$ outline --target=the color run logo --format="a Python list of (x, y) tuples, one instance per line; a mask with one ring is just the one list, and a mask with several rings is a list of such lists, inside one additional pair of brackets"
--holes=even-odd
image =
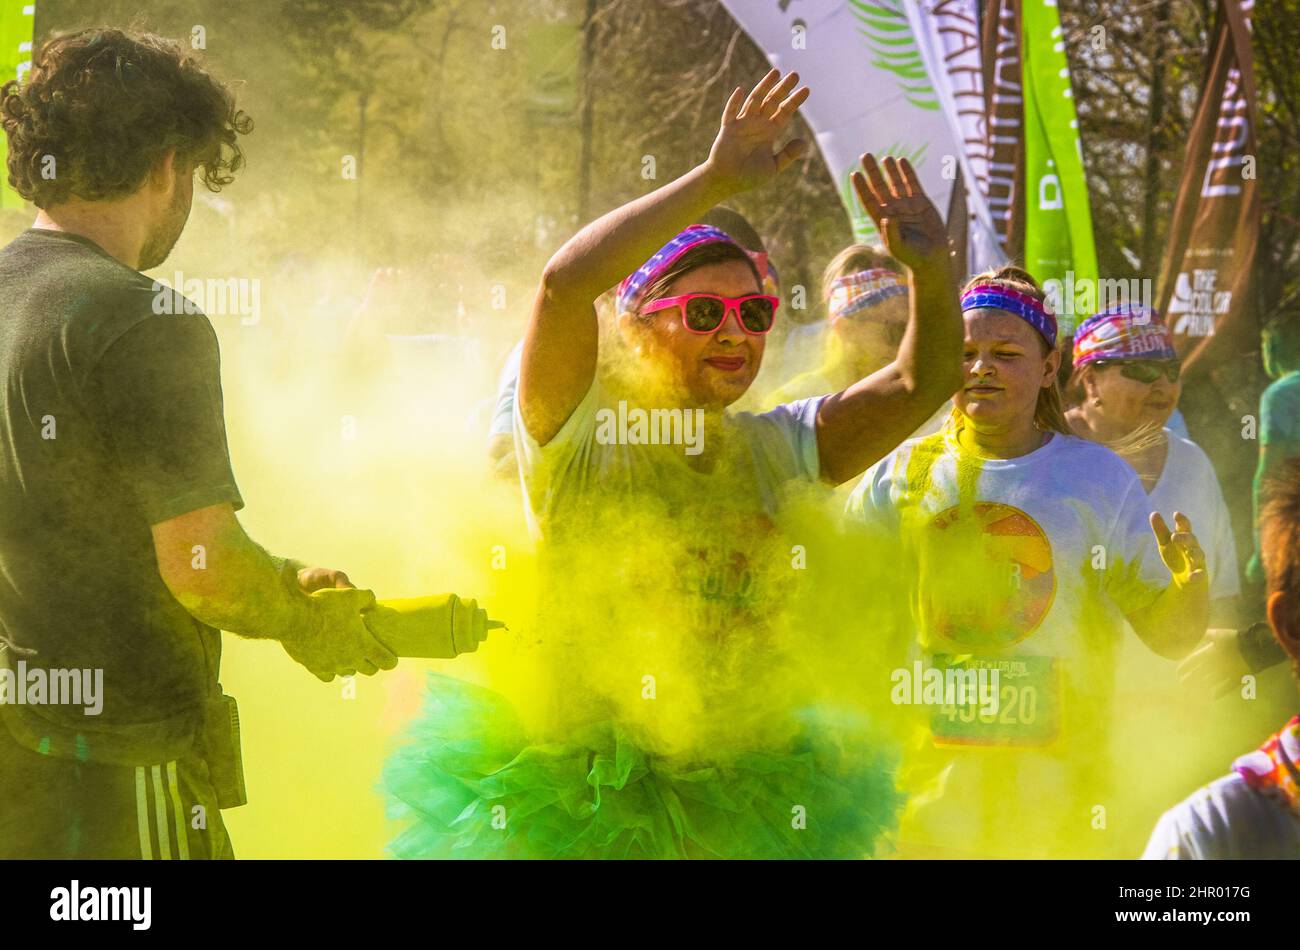
[(1177, 274), (1174, 291), (1169, 306), (1169, 318), (1177, 318), (1171, 331), (1177, 336), (1206, 337), (1214, 334), (1216, 318), (1227, 315), (1231, 309), (1232, 291), (1217, 289), (1218, 270), (1206, 268)]
[(1126, 303), (1150, 309), (1154, 307), (1153, 282), (1149, 279), (1113, 279), (1078, 277), (1072, 270), (1066, 272), (1063, 280), (1054, 278), (1043, 281), (1043, 289), (1047, 302), (1056, 314), (1067, 316), (1099, 313), (1111, 307)]
[(61, 669), (27, 668), (26, 661), (18, 660), (13, 669), (0, 665), (0, 704), (23, 705), (80, 705), (84, 707), (84, 715), (97, 716), (102, 712), (103, 698), (103, 669)]
[(892, 683), (891, 700), (895, 705), (925, 705), (955, 707), (979, 706), (982, 715), (991, 716), (998, 714), (1000, 699), (1000, 670), (984, 668), (927, 667), (919, 660), (913, 663), (912, 668), (897, 668), (891, 674)]
[(152, 306), (154, 314), (193, 314), (202, 313), (208, 316), (239, 316), (242, 325), (256, 325), (260, 320), (260, 279), (231, 278), (187, 279), (182, 271), (176, 271), (173, 283), (157, 279), (153, 283), (154, 298)]
[(599, 409), (596, 414), (596, 441), (603, 445), (682, 445), (686, 455), (698, 455), (703, 451), (704, 428), (704, 409), (645, 409), (637, 407), (629, 408), (624, 400), (619, 400), (616, 410), (608, 407)]

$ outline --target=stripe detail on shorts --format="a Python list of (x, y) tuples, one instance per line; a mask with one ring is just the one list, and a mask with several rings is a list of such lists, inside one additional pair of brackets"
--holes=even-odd
[[(183, 802), (194, 794), (192, 790), (182, 797), (181, 760), (172, 760), (160, 765), (135, 767), (136, 813), (141, 860), (192, 860), (188, 830), (188, 818)], [(206, 835), (196, 840), (200, 848), (200, 857), (205, 856), (203, 846), (208, 840)], [(175, 842), (174, 851), (172, 845), (173, 835)]]
[(167, 778), (173, 809), (173, 819), (179, 860), (189, 860), (189, 850), (186, 829), (183, 825), (184, 820), (179, 793), (179, 784), (177, 776), (177, 764), (175, 760), (166, 763)]
[(140, 840), (141, 860), (152, 860), (153, 858), (148, 812), (147, 793), (143, 766), (137, 766), (135, 771), (136, 787), (137, 822)]
[(159, 766), (155, 765), (152, 769), (153, 784), (155, 796), (155, 810), (157, 821), (156, 827), (158, 835), (160, 854), (163, 860), (171, 860), (170, 836), (167, 827), (166, 804), (163, 788), (162, 772)]

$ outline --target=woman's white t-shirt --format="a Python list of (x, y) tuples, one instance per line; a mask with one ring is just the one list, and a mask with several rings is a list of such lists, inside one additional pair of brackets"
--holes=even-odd
[(884, 544), (895, 534), (915, 588), (907, 593), (914, 652), (907, 662), (928, 669), (985, 670), (1000, 675), (996, 706), (942, 702), (924, 710), (926, 724), (904, 771), (905, 788), (914, 795), (903, 829), (903, 840), (962, 853), (1015, 856), (1059, 853), (1087, 835), (1086, 803), (1100, 793), (1079, 777), (1103, 751), (1115, 657), (1125, 616), (1151, 604), (1170, 581), (1148, 523), (1150, 504), (1139, 478), (1128, 464), (1105, 446), (1055, 433), (1038, 450), (1013, 459), (981, 459), (960, 450), (951, 429), (932, 436), (907, 442), (869, 470), (850, 498), (847, 514), (851, 522), (878, 530)]

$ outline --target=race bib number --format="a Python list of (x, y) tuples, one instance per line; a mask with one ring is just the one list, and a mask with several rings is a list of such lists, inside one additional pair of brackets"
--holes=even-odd
[(1041, 746), (1050, 744), (1057, 738), (1061, 713), (1059, 675), (1056, 658), (1028, 656), (1001, 657), (937, 654), (932, 657), (932, 668), (945, 672), (945, 701), (936, 707), (931, 717), (932, 734), (936, 745)]

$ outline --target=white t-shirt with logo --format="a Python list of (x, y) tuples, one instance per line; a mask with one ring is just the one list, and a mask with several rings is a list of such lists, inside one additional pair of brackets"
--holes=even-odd
[[(795, 701), (765, 679), (781, 675), (782, 667), (772, 659), (771, 631), (797, 592), (798, 573), (790, 569), (790, 544), (780, 528), (786, 502), (807, 492), (814, 503), (825, 500), (815, 431), (819, 399), (809, 399), (760, 414), (728, 413), (718, 430), (707, 428), (699, 455), (688, 455), (684, 444), (632, 444), (632, 410), (596, 382), (556, 435), (543, 447), (526, 431), (516, 402), (515, 443), (530, 524), (544, 543), (539, 551), (538, 642), (549, 663), (548, 681), (563, 722), (613, 715), (641, 743), (653, 750), (720, 753), (722, 744), (748, 741), (753, 734), (734, 725), (738, 718), (784, 714)], [(648, 669), (674, 684), (671, 698), (649, 710), (638, 684)], [(592, 663), (593, 644), (610, 643)], [(620, 416), (627, 417), (626, 440), (616, 423)]]
[[(514, 433), (530, 523), (540, 535), (563, 515), (566, 507), (598, 491), (607, 500), (621, 493), (652, 490), (663, 481), (709, 483), (710, 475), (691, 469), (684, 444), (631, 444), (618, 438), (621, 426), (607, 424), (618, 419), (618, 401), (596, 380), (557, 434), (543, 447), (526, 431), (517, 401), (514, 410)], [(726, 420), (728, 490), (746, 495), (755, 513), (775, 515), (788, 486), (817, 484), (821, 474), (816, 431), (817, 412), (824, 396), (778, 406), (763, 414), (729, 413)], [(715, 452), (705, 436), (701, 454)], [(601, 439), (602, 432), (617, 436), (613, 440)]]
[(846, 512), (851, 522), (899, 537), (900, 556), (914, 575), (908, 601), (914, 653), (927, 667), (998, 670), (1001, 681), (996, 714), (972, 704), (929, 706), (903, 773), (904, 788), (913, 796), (901, 834), (903, 843), (967, 854), (1026, 856), (1078, 853), (1077, 841), (1087, 839), (1088, 805), (1100, 795), (1101, 768), (1115, 660), (1125, 616), (1151, 604), (1170, 581), (1148, 523), (1149, 503), (1139, 477), (1127, 463), (1105, 446), (1055, 433), (1037, 450), (1013, 459), (981, 459), (960, 450), (951, 431), (907, 442), (868, 471), (852, 495)]

